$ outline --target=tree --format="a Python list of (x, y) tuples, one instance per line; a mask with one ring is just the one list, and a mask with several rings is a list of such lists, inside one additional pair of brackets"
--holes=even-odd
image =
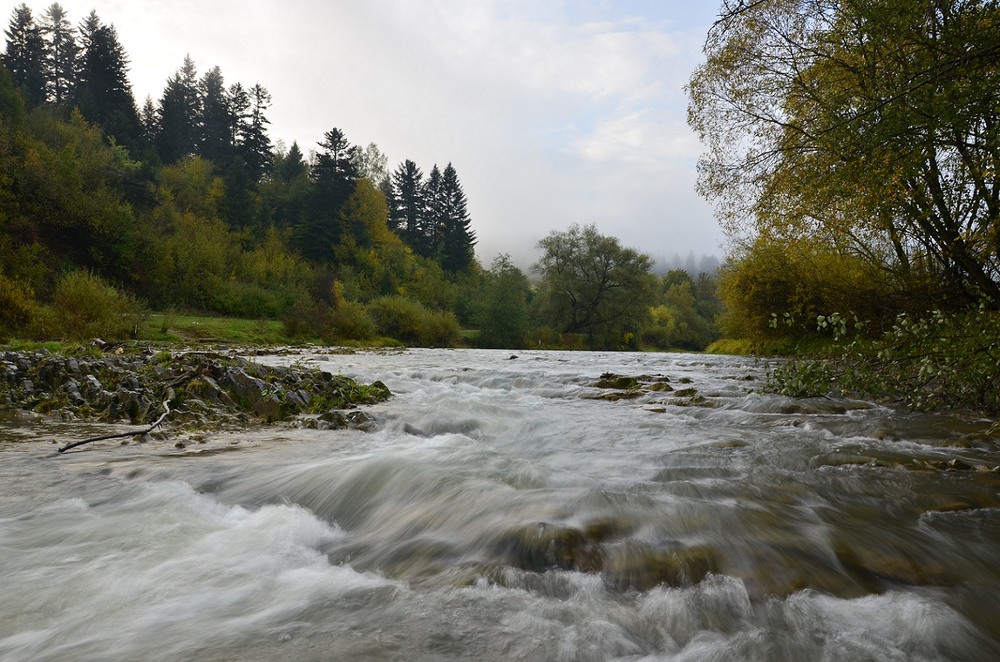
[(494, 259), (490, 268), (484, 275), (482, 294), (482, 310), (480, 318), (480, 345), (487, 347), (510, 348), (520, 348), (525, 346), (529, 322), (529, 307), (530, 285), (525, 274), (511, 262), (509, 255), (501, 254)]
[[(265, 114), (271, 103), (271, 96), (267, 89), (256, 83), (248, 92), (248, 105), (245, 113), (237, 112), (237, 147), (251, 181), (257, 183), (270, 171), (273, 158), (271, 141), (267, 134), (267, 125), (270, 123)], [(293, 149), (298, 150), (297, 145), (293, 142)], [(301, 163), (301, 152), (298, 158)]]
[[(227, 165), (229, 160), (233, 157), (237, 119), (231, 98), (227, 92), (220, 68), (217, 65), (204, 74), (197, 86), (197, 93), (200, 100), (197, 125), (200, 132), (197, 154), (221, 167)], [(238, 94), (234, 97), (247, 106), (248, 102)], [(237, 93), (242, 92), (242, 88), (236, 88)]]
[(760, 236), (794, 242), (808, 238), (864, 260), (881, 271), (884, 280), (912, 289), (913, 278), (927, 278), (927, 271), (967, 299), (985, 297), (1000, 306), (1000, 169), (995, 167), (1000, 149), (1000, 7), (993, 0), (952, 0), (930, 3), (913, 0), (836, 0), (824, 3), (787, 0), (752, 2), (725, 0), (720, 19), (710, 32), (705, 45), (707, 60), (693, 75), (689, 87), (689, 120), (709, 149), (700, 162), (700, 192), (717, 201), (719, 214), (731, 237), (747, 240)]
[(586, 335), (591, 347), (615, 348), (623, 344), (627, 333), (637, 333), (648, 320), (650, 308), (654, 301), (655, 278), (651, 272), (652, 263), (649, 257), (629, 248), (622, 247), (617, 238), (601, 235), (593, 225), (582, 227), (574, 225), (564, 232), (554, 231), (538, 243), (543, 255), (532, 269), (542, 277), (538, 289), (539, 312), (543, 320), (565, 333), (581, 333)]
[(50, 102), (58, 106), (66, 105), (72, 98), (76, 76), (77, 60), (80, 50), (75, 39), (75, 31), (68, 19), (65, 11), (59, 3), (53, 3), (46, 11), (41, 31), (46, 40), (45, 49), (45, 72), (47, 97)]
[(466, 197), (457, 176), (455, 169), (450, 162), (444, 170), (441, 184), (442, 216), (438, 221), (441, 243), (439, 251), (441, 265), (448, 272), (455, 273), (463, 270), (474, 262), (475, 233), (471, 230), (471, 219), (468, 212)]
[(391, 179), (391, 194), (389, 198), (390, 226), (411, 248), (420, 243), (423, 220), (426, 213), (425, 202), (423, 195), (424, 189), (423, 174), (418, 166), (411, 160), (405, 160), (393, 173)]
[(389, 185), (389, 176), (387, 167), (388, 159), (381, 151), (375, 143), (369, 143), (367, 147), (355, 151), (355, 166), (360, 176), (369, 179), (373, 185), (381, 190), (386, 191)]
[(439, 261), (443, 244), (443, 233), (447, 215), (445, 194), (443, 188), (443, 175), (435, 163), (424, 184), (421, 194), (424, 206), (424, 214), (420, 219), (411, 245), (417, 254)]
[(349, 143), (341, 130), (335, 127), (324, 135), (324, 141), (318, 144), (323, 150), (318, 153), (310, 170), (312, 184), (306, 213), (297, 229), (296, 242), (299, 249), (305, 257), (318, 262), (328, 262), (332, 257), (334, 247), (340, 242), (342, 228), (338, 213), (354, 189), (358, 176), (354, 160), (356, 148)]
[(93, 11), (80, 30), (84, 46), (81, 57), (75, 90), (75, 102), (86, 119), (101, 126), (107, 135), (116, 139), (118, 143), (133, 148), (137, 146), (142, 132), (140, 126), (138, 112), (128, 77), (128, 58), (118, 39), (117, 33), (113, 25), (103, 25)]
[(157, 150), (162, 161), (166, 164), (174, 163), (184, 157), (197, 153), (200, 133), (199, 122), (201, 111), (201, 99), (199, 94), (196, 67), (190, 56), (186, 56), (181, 67), (168, 79), (159, 104), (159, 118), (156, 143)]
[(45, 81), (44, 70), (45, 46), (41, 30), (35, 23), (31, 11), (26, 4), (21, 4), (13, 12), (8, 29), (5, 32), (7, 43), (2, 63), (10, 70), (16, 87), (20, 89), (25, 102), (29, 108), (45, 102)]

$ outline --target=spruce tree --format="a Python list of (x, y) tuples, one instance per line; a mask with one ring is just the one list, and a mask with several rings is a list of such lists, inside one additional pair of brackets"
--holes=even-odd
[(331, 259), (334, 247), (340, 242), (341, 230), (338, 212), (354, 190), (358, 175), (355, 163), (355, 147), (350, 144), (340, 129), (335, 128), (326, 133), (323, 141), (318, 145), (323, 149), (317, 156), (310, 170), (311, 186), (306, 216), (299, 225), (296, 235), (296, 243), (304, 256), (318, 262), (327, 262)]
[(425, 213), (419, 224), (411, 245), (417, 253), (425, 257), (440, 261), (440, 252), (443, 246), (443, 234), (447, 211), (443, 185), (443, 175), (435, 163), (423, 187), (422, 195), (425, 206)]
[(93, 11), (79, 31), (84, 45), (80, 58), (74, 97), (76, 104), (86, 119), (101, 126), (107, 134), (121, 144), (134, 148), (139, 143), (141, 134), (138, 113), (128, 77), (128, 58), (118, 39), (114, 25), (103, 25)]
[(45, 102), (45, 77), (44, 73), (45, 47), (40, 27), (35, 24), (31, 11), (25, 3), (14, 9), (8, 28), (5, 32), (7, 39), (6, 49), (3, 58), (3, 64), (10, 70), (15, 85), (20, 91), (27, 106), (32, 107)]
[[(198, 154), (220, 167), (225, 167), (235, 154), (236, 114), (229, 94), (226, 89), (220, 68), (216, 65), (203, 76), (198, 84), (197, 91), (201, 101), (199, 119), (196, 124), (200, 132), (198, 143)], [(236, 88), (239, 93), (243, 88)]]
[(405, 160), (394, 172), (391, 177), (391, 187), (389, 199), (389, 227), (408, 244), (413, 247), (418, 238), (419, 231), (425, 214), (425, 207), (423, 195), (423, 174), (417, 165), (411, 160)]
[(441, 267), (453, 273), (463, 270), (473, 262), (474, 256), (475, 235), (471, 228), (471, 220), (467, 208), (467, 200), (454, 168), (449, 162), (442, 175), (441, 192), (443, 213), (440, 226), (441, 243), (439, 251)]
[[(271, 141), (267, 134), (267, 125), (270, 123), (265, 114), (271, 103), (271, 97), (266, 88), (256, 83), (247, 94), (248, 105), (245, 113), (238, 113), (237, 141), (239, 152), (245, 165), (248, 175), (253, 182), (259, 183), (271, 169), (273, 158)], [(297, 150), (297, 145), (293, 144), (293, 148)], [(301, 162), (301, 152), (298, 157)]]
[(187, 55), (180, 69), (168, 79), (160, 101), (156, 147), (162, 161), (168, 164), (197, 153), (200, 134), (199, 122), (201, 101), (198, 91), (197, 73), (193, 60)]
[(41, 31), (45, 39), (45, 72), (47, 100), (58, 106), (68, 105), (72, 98), (77, 70), (77, 60), (81, 51), (75, 40), (75, 30), (70, 23), (64, 10), (60, 4), (54, 2), (45, 13)]

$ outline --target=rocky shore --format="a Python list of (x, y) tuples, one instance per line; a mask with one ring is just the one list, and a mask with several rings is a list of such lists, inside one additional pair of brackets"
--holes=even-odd
[(61, 355), (47, 351), (0, 351), (0, 410), (14, 416), (31, 412), (65, 421), (84, 420), (149, 426), (168, 412), (167, 423), (189, 430), (230, 428), (272, 423), (279, 423), (312, 428), (371, 428), (374, 420), (357, 406), (385, 401), (391, 394), (383, 383), (363, 384), (346, 377), (304, 366), (275, 367), (263, 365), (234, 352), (154, 350), (148, 349), (126, 352), (119, 349), (117, 353), (86, 350)]

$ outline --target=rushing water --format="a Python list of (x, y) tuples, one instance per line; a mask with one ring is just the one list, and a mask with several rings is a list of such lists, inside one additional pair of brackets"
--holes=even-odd
[[(59, 456), (52, 445), (99, 432), (99, 425), (0, 422), (0, 660), (1000, 660), (1000, 459), (988, 422), (898, 412), (865, 403), (825, 399), (801, 401), (754, 393), (764, 370), (751, 361), (726, 357), (630, 354), (414, 350), (403, 353), (272, 357), (262, 361), (300, 361), (367, 381), (384, 380), (396, 397), (371, 409), (380, 424), (375, 432), (290, 429), (211, 434), (203, 446), (93, 444)], [(591, 386), (606, 372), (668, 380), (674, 391), (650, 391), (622, 400), (594, 399), (608, 392)]]

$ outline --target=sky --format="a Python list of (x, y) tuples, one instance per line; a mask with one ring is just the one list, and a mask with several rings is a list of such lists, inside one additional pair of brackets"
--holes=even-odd
[[(486, 267), (498, 253), (508, 253), (517, 264), (527, 266), (538, 258), (537, 242), (551, 232), (588, 224), (663, 263), (677, 256), (723, 256), (723, 235), (708, 203), (695, 193), (696, 163), (702, 146), (687, 126), (685, 84), (702, 57), (702, 43), (719, 7), (716, 1), (659, 0), (59, 0), (75, 26), (94, 9), (103, 22), (113, 24), (130, 59), (130, 78), (137, 103), (159, 99), (167, 80), (190, 54), (200, 75), (218, 65), (227, 84), (262, 85), (272, 94), (270, 137), (288, 147), (294, 140), (307, 155), (331, 128), (340, 128), (353, 145), (377, 144), (393, 169), (409, 158), (425, 172), (452, 162), (464, 189), (477, 238), (476, 255)], [(27, 2), (38, 20), (51, 2)]]

